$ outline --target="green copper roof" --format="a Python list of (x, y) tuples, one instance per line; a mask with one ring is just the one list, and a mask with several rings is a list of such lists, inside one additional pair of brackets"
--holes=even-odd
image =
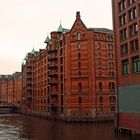
[(64, 30), (62, 27), (61, 22), (57, 30), (57, 32), (58, 32), (62, 33)]
[(49, 43), (49, 37), (47, 36), (46, 41), (45, 39), (44, 43)]
[(35, 51), (33, 47), (31, 54), (34, 55), (35, 55)]
[(104, 33), (108, 33), (111, 34), (112, 32), (112, 30), (105, 28), (89, 28), (92, 29), (96, 32)]

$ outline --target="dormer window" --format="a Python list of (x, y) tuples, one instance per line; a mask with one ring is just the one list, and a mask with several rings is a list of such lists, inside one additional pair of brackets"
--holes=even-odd
[(77, 34), (77, 40), (79, 41), (81, 39), (81, 35), (79, 31)]

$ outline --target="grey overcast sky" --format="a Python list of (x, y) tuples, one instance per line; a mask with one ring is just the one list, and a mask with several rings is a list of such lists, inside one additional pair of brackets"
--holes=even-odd
[(27, 52), (30, 52), (34, 46), (35, 50), (39, 50), (41, 48), (45, 48), (44, 40), (46, 39), (47, 34), (52, 31), (56, 31), (59, 25), (61, 19), (62, 26), (69, 29), (71, 28), (75, 20), (76, 11), (80, 11), (81, 18), (87, 27), (103, 27), (107, 28), (112, 29), (112, 19), (111, 0), (0, 0), (0, 74), (11, 74), (17, 71), (21, 71), (21, 64)]

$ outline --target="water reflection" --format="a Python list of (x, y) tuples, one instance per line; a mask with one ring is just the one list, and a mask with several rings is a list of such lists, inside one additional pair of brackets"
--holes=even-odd
[(67, 123), (58, 121), (46, 120), (41, 119), (37, 118), (19, 115), (0, 115), (0, 140), (126, 140), (130, 139), (126, 137), (114, 137), (113, 130), (113, 124), (102, 124), (84, 123)]

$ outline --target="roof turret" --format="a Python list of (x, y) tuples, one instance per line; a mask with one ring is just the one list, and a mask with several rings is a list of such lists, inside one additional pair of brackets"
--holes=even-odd
[(35, 51), (33, 47), (31, 54), (34, 55), (35, 55)]
[(49, 43), (49, 36), (47, 34), (47, 37), (45, 41), (43, 42), (45, 43)]
[(59, 28), (58, 26), (57, 32), (62, 33), (63, 33), (64, 30), (60, 22)]

